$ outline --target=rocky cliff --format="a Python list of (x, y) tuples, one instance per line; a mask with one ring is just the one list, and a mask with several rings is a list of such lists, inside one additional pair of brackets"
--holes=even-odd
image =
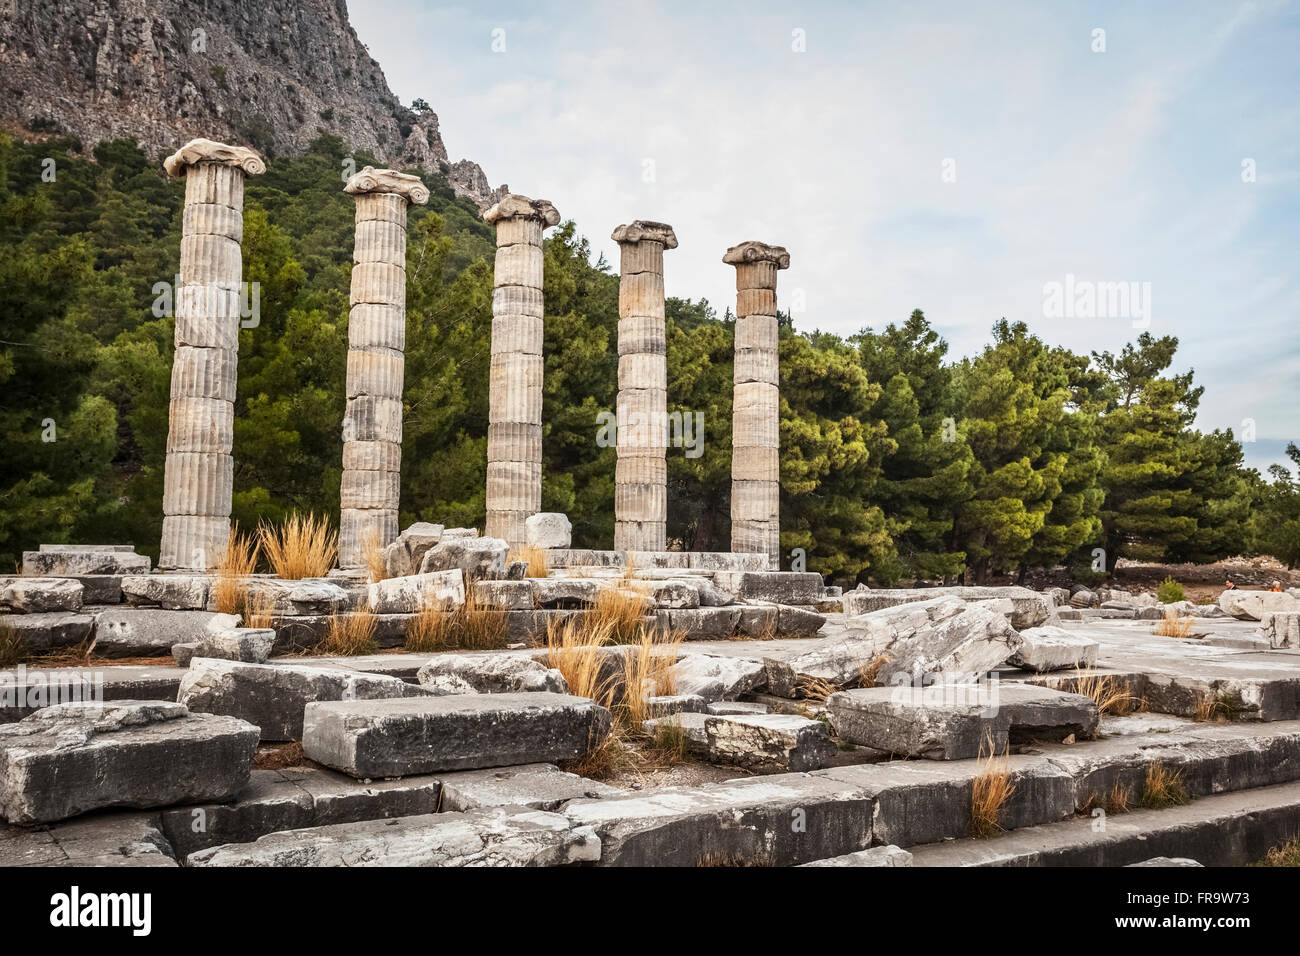
[(435, 112), (403, 107), (350, 25), (344, 0), (71, 0), (56, 4), (32, 0), (0, 0), (0, 124), (16, 133), (56, 133), (77, 136), (88, 149), (102, 139), (131, 136), (152, 154), (164, 155), (196, 135), (254, 147), (269, 155), (298, 153), (322, 132), (337, 134), (353, 148), (369, 150), (383, 162), (443, 173), (457, 192), (485, 206), (506, 189), (493, 190), (479, 165), (464, 159), (450, 164)]

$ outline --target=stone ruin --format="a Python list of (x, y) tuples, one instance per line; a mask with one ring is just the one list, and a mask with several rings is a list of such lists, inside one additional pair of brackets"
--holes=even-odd
[[(0, 624), (37, 657), (0, 673), (0, 862), (11, 865), (251, 866), (301, 865), (761, 865), (857, 866), (1235, 864), (1257, 859), (1300, 829), (1300, 592), (1229, 591), (1214, 605), (1168, 604), (1115, 588), (827, 588), (819, 574), (775, 570), (779, 546), (776, 276), (790, 261), (785, 249), (749, 241), (726, 251), (738, 277), (731, 552), (666, 551), (664, 253), (678, 244), (669, 225), (639, 220), (614, 230), (621, 251), (615, 542), (611, 551), (573, 548), (567, 516), (541, 513), (542, 231), (559, 220), (551, 203), (510, 194), (485, 214), (497, 228), (485, 532), (422, 522), (398, 531), (407, 205), (429, 198), (417, 178), (367, 167), (345, 185), (356, 200), (338, 569), (319, 579), (248, 578), (248, 601), (268, 610), (257, 626), (219, 610), (213, 564), (229, 534), (243, 176), (263, 171), (252, 151), (197, 139), (166, 162), (187, 180), (160, 568), (126, 545), (44, 545), (23, 555), (22, 574), (0, 578)], [(591, 620), (614, 593), (629, 601), (642, 642), (592, 648), (599, 693), (546, 642), (556, 628)], [(502, 647), (415, 652), (402, 649), (418, 618), (470, 609), (499, 616)], [(597, 759), (608, 748), (676, 747), (679, 782), (645, 785)], [(377, 653), (343, 658), (320, 653), (333, 619), (362, 611), (373, 617)], [(384, 576), (372, 581), (364, 567), (368, 550), (380, 547)], [(525, 547), (545, 556), (545, 574), (518, 558)], [(657, 662), (651, 678), (632, 667), (639, 653)], [(1011, 785), (990, 811), (991, 779)]]

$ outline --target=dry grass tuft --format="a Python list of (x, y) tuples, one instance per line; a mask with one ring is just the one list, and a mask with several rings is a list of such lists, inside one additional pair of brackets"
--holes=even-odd
[(800, 698), (816, 702), (824, 702), (832, 694), (840, 690), (840, 686), (834, 682), (818, 678), (801, 675), (797, 681), (795, 692)]
[(1270, 867), (1300, 867), (1300, 839), (1293, 839), (1279, 846), (1271, 848), (1263, 859), (1254, 865)]
[(547, 667), (559, 670), (567, 682), (570, 694), (590, 699), (602, 706), (612, 708), (616, 690), (614, 670), (606, 664), (608, 653), (602, 649), (608, 641), (596, 639), (575, 619), (571, 618), (561, 623), (551, 623), (547, 630), (547, 653), (544, 661)]
[(726, 852), (701, 854), (696, 864), (697, 867), (719, 867), (732, 868), (771, 867), (775, 865), (769, 856), (763, 853), (747, 856)]
[(549, 568), (546, 550), (533, 545), (527, 545), (520, 549), (512, 551), (508, 559), (510, 562), (525, 561), (528, 565), (525, 575), (529, 578), (547, 578), (549, 574)]
[(254, 537), (240, 534), (237, 521), (231, 527), (227, 543), (216, 566), (212, 590), (213, 601), (217, 612), (229, 614), (242, 614), (246, 611), (251, 577), (255, 572), (259, 551), (258, 543)]
[(1085, 670), (1069, 682), (1072, 686), (1071, 692), (1092, 698), (1101, 713), (1116, 716), (1123, 716), (1133, 712), (1135, 700), (1116, 679), (1110, 676), (1101, 676), (1090, 670)]
[(386, 564), (384, 558), (384, 547), (378, 532), (372, 530), (367, 533), (363, 545), (363, 560), (367, 571), (369, 583), (376, 583), (387, 578)]
[(258, 540), (268, 562), (278, 577), (288, 580), (325, 576), (333, 566), (338, 550), (338, 532), (330, 527), (325, 517), (317, 518), (312, 512), (305, 515), (295, 512), (281, 525), (277, 527), (264, 522), (258, 526)]
[(275, 770), (293, 767), (301, 766), (306, 759), (301, 742), (296, 741), (286, 743), (265, 745), (259, 748), (253, 759), (252, 768), (258, 770)]
[(1189, 803), (1191, 799), (1180, 772), (1168, 768), (1159, 760), (1148, 765), (1143, 791), (1140, 802), (1141, 806), (1151, 809), (1160, 809)]
[(275, 595), (270, 589), (252, 593), (247, 599), (243, 614), (244, 625), (249, 628), (269, 628), (273, 627), (275, 604)]
[(1105, 809), (1108, 814), (1120, 814), (1129, 812), (1131, 796), (1130, 790), (1117, 781), (1114, 785), (1106, 800)]
[(31, 652), (30, 648), (25, 640), (16, 629), (7, 624), (0, 624), (0, 666), (13, 666), (23, 662), (30, 656)]
[(458, 649), (485, 650), (504, 648), (508, 642), (508, 612), (480, 602), (471, 584), (466, 590), (466, 599), (463, 605), (451, 607), (441, 602), (427, 602), (422, 605), (406, 631), (405, 650), (419, 653)]
[(623, 652), (622, 697), (614, 714), (629, 733), (640, 733), (643, 722), (649, 717), (648, 698), (652, 696), (669, 696), (675, 692), (672, 670), (679, 657), (684, 634), (676, 633), (660, 638), (655, 631), (646, 629), (642, 634), (639, 643), (627, 647)]
[(1197, 693), (1195, 701), (1193, 718), (1200, 722), (1207, 722), (1217, 719), (1226, 719), (1225, 710), (1217, 695), (1210, 693)]
[(647, 598), (645, 588), (628, 582), (617, 587), (601, 588), (589, 611), (582, 616), (583, 625), (594, 635), (605, 635), (609, 643), (620, 644), (639, 643), (645, 624)]
[(679, 763), (685, 759), (687, 748), (687, 737), (679, 721), (675, 717), (658, 722), (651, 743), (657, 757), (669, 765)]
[(1155, 635), (1185, 639), (1190, 636), (1194, 623), (1194, 619), (1190, 617), (1179, 617), (1175, 612), (1166, 611), (1163, 619), (1157, 623), (1153, 631)]
[(328, 632), (317, 651), (324, 654), (343, 656), (355, 656), (374, 653), (379, 649), (375, 636), (378, 620), (377, 616), (366, 606), (351, 612), (337, 612), (331, 616)]
[(1007, 753), (999, 756), (995, 753), (991, 736), (980, 747), (980, 759), (984, 761), (983, 769), (973, 782), (970, 827), (971, 835), (977, 838), (987, 838), (1003, 830), (999, 819), (1000, 813), (1007, 800), (1013, 795), (1016, 789), (1012, 783)]
[(887, 655), (880, 655), (860, 668), (858, 680), (858, 686), (864, 688), (871, 688), (876, 687), (880, 671), (889, 659)]

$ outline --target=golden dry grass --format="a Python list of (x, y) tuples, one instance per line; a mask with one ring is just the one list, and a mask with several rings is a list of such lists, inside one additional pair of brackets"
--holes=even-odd
[(255, 572), (259, 550), (258, 543), (254, 537), (240, 534), (237, 521), (231, 527), (227, 543), (216, 566), (212, 589), (212, 596), (216, 612), (230, 614), (243, 614), (247, 607), (251, 577)]
[(1091, 670), (1085, 670), (1069, 682), (1071, 692), (1092, 698), (1101, 713), (1116, 716), (1123, 716), (1133, 711), (1135, 700), (1115, 678), (1096, 674)]
[(325, 638), (319, 646), (318, 651), (323, 654), (343, 656), (355, 656), (374, 653), (378, 648), (375, 635), (378, 621), (377, 616), (366, 606), (350, 612), (337, 612), (330, 617), (329, 628)]
[(31, 652), (26, 642), (16, 629), (6, 624), (0, 624), (0, 666), (14, 666), (26, 660)]
[(1131, 791), (1117, 780), (1106, 800), (1105, 809), (1108, 814), (1120, 814), (1129, 812), (1129, 806), (1131, 798)]
[(288, 580), (325, 576), (333, 566), (338, 550), (338, 531), (331, 528), (324, 516), (317, 518), (313, 513), (303, 514), (295, 512), (282, 524), (277, 527), (263, 521), (258, 528), (258, 540), (262, 551), (277, 577)]
[(796, 688), (796, 693), (800, 698), (816, 702), (824, 702), (832, 694), (840, 690), (840, 686), (834, 682), (818, 678), (802, 675), (797, 679)]
[(1191, 797), (1185, 786), (1181, 773), (1167, 767), (1159, 760), (1148, 765), (1140, 805), (1150, 809), (1162, 809), (1190, 802)]
[(1198, 721), (1206, 722), (1225, 717), (1225, 708), (1217, 695), (1210, 693), (1198, 693), (1196, 697), (1193, 718)]
[(1190, 636), (1194, 623), (1194, 619), (1190, 617), (1179, 617), (1175, 612), (1166, 611), (1162, 620), (1158, 622), (1153, 630), (1154, 635), (1186, 639)]
[(660, 637), (654, 630), (645, 629), (638, 644), (628, 645), (623, 652), (622, 682), (622, 697), (614, 714), (630, 733), (639, 733), (644, 721), (649, 718), (648, 698), (652, 696), (669, 696), (675, 692), (672, 669), (679, 657), (684, 634), (678, 633)]
[(1270, 867), (1300, 867), (1300, 839), (1293, 839), (1283, 844), (1270, 849), (1264, 858), (1255, 865)]
[(687, 737), (679, 721), (674, 718), (668, 718), (658, 723), (651, 741), (651, 745), (659, 759), (670, 765), (679, 763), (685, 759), (687, 747)]
[(372, 530), (366, 534), (363, 546), (363, 559), (370, 583), (376, 583), (386, 579), (387, 574), (383, 551), (384, 547), (378, 533)]
[(275, 599), (274, 593), (268, 589), (254, 592), (247, 597), (243, 614), (244, 625), (249, 628), (269, 628), (273, 626), (274, 617)]
[(533, 545), (527, 545), (520, 549), (512, 550), (508, 558), (509, 562), (523, 561), (529, 565), (524, 575), (529, 578), (545, 578), (549, 576), (549, 568), (546, 550)]
[(559, 670), (568, 684), (570, 694), (590, 699), (603, 706), (612, 707), (616, 690), (614, 670), (607, 663), (607, 652), (602, 648), (609, 642), (600, 635), (594, 636), (573, 617), (563, 622), (550, 624), (547, 629), (546, 642), (547, 649), (544, 661), (547, 667)]
[(605, 635), (610, 643), (625, 644), (638, 642), (644, 626), (648, 601), (644, 588), (630, 583), (624, 583), (617, 587), (601, 588), (589, 611), (580, 619), (592, 635)]
[(880, 655), (860, 668), (858, 679), (858, 687), (871, 688), (877, 686), (879, 672), (888, 661), (888, 655)]
[(980, 759), (984, 761), (983, 768), (972, 784), (972, 799), (970, 819), (970, 833), (977, 838), (987, 838), (1003, 830), (1000, 820), (1000, 813), (1007, 800), (1015, 793), (1016, 788), (1011, 781), (1008, 755), (1004, 753), (1000, 756), (994, 752), (993, 742), (990, 736), (980, 748)]

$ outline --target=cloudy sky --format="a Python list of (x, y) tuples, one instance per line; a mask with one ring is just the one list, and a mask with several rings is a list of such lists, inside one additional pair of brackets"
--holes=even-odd
[[(1200, 427), (1254, 427), (1256, 440), (1245, 445), (1248, 463), (1263, 468), (1300, 436), (1300, 12), (1294, 2), (1023, 3), (557, 2), (444, 4), (422, 0), (348, 0), (352, 23), (404, 103), (423, 96), (439, 115), (450, 157), (475, 159), (495, 184), (551, 201), (615, 263), (612, 227), (639, 218), (671, 222), (681, 245), (665, 261), (667, 294), (708, 299), (720, 310), (734, 298), (734, 271), (719, 260), (728, 246), (750, 238), (785, 245), (793, 260), (778, 292), (800, 328), (844, 333), (903, 319), (920, 307), (961, 355), (979, 351), (998, 317), (1025, 321), (1046, 341), (1080, 350), (1117, 350), (1143, 328), (1180, 337), (1179, 370), (1192, 366), (1205, 390)], [(1128, 308), (1088, 308), (1086, 297), (1099, 283), (1134, 283)], [(1064, 289), (1069, 275), (1071, 308), (1052, 309), (1051, 282)]]

